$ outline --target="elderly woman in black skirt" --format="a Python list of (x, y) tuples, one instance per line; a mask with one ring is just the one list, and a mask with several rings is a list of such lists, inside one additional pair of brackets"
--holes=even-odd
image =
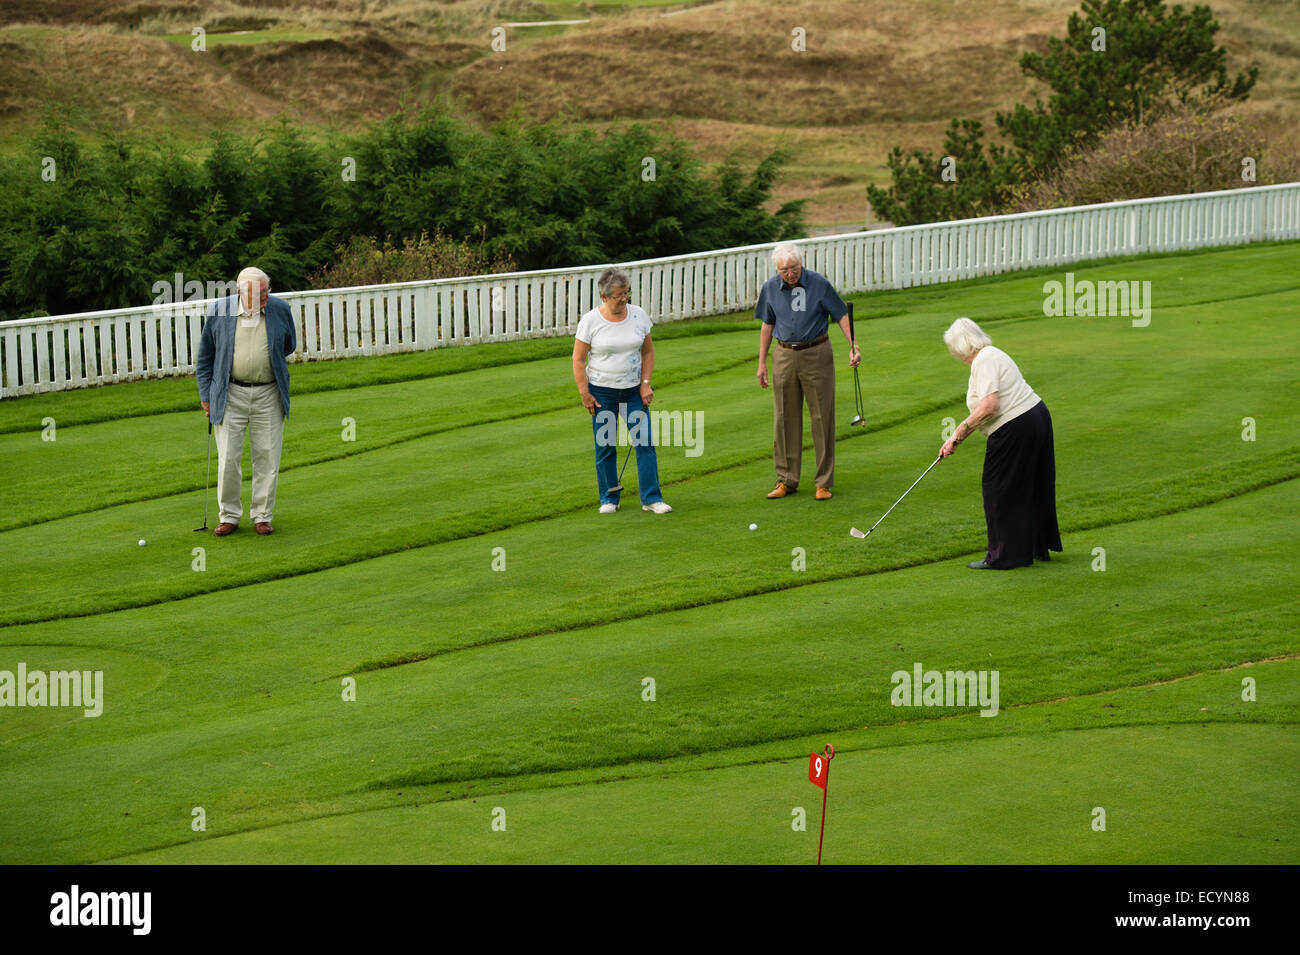
[(989, 548), (984, 559), (967, 564), (971, 569), (1009, 569), (1049, 559), (1049, 550), (1062, 551), (1055, 505), (1055, 472), (1052, 421), (1046, 405), (1027, 384), (1014, 361), (1004, 352), (993, 346), (990, 338), (970, 318), (958, 318), (943, 336), (950, 353), (971, 367), (967, 398), (970, 415), (959, 424), (952, 438), (941, 447), (940, 457), (946, 457), (976, 429), (987, 436), (982, 485)]

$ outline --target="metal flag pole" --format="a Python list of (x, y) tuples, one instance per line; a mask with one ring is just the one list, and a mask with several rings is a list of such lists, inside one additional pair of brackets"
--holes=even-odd
[(822, 754), (810, 753), (809, 770), (809, 780), (823, 789), (823, 801), (821, 823), (818, 848), (817, 865), (820, 866), (821, 862), (826, 810), (830, 761), (834, 755), (834, 746), (827, 743)]

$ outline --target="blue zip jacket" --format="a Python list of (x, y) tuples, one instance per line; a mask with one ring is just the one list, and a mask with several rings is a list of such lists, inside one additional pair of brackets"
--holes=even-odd
[[(216, 302), (209, 313), (202, 329), (196, 364), (196, 377), (200, 400), (210, 402), (209, 417), (214, 424), (221, 423), (224, 415), (233, 358), (239, 301), (235, 295)], [(289, 413), (289, 377), (286, 358), (296, 350), (296, 332), (290, 307), (283, 299), (268, 295), (265, 318), (271, 364), (280, 394), (284, 415)]]

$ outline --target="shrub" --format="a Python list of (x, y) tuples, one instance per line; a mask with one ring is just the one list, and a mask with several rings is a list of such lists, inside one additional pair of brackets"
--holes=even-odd
[[(1095, 146), (1072, 155), (1057, 171), (1027, 188), (1015, 204), (1016, 211), (1089, 204), (1165, 195), (1214, 191), (1300, 179), (1300, 159), (1294, 153), (1270, 149), (1259, 125), (1228, 111), (1208, 114), (1184, 109), (1143, 126), (1131, 121), (1105, 134)], [(1255, 181), (1243, 180), (1244, 158), (1254, 159)]]
[(479, 246), (459, 241), (438, 233), (431, 238), (424, 232), (417, 238), (405, 237), (400, 248), (387, 241), (381, 246), (371, 236), (354, 236), (337, 247), (332, 262), (308, 277), (307, 287), (312, 289), (348, 287), (515, 271), (515, 264), (510, 258), (499, 255), (491, 257)]

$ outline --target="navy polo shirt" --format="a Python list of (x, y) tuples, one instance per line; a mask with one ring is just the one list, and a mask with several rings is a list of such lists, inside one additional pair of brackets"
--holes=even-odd
[(795, 286), (787, 286), (779, 274), (773, 276), (762, 285), (754, 316), (766, 324), (774, 325), (773, 334), (776, 339), (787, 342), (813, 341), (828, 332), (828, 321), (837, 321), (848, 312), (846, 305), (828, 280), (823, 275), (804, 267)]

